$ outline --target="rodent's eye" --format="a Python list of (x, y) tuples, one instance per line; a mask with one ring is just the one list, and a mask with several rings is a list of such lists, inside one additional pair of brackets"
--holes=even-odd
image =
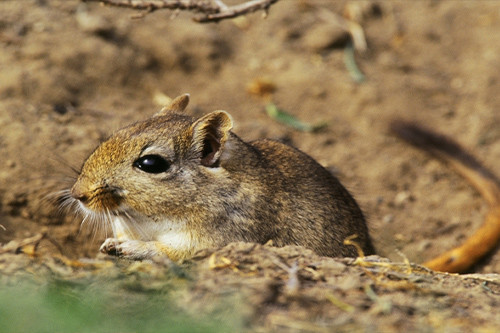
[(162, 157), (158, 155), (146, 155), (141, 157), (134, 162), (133, 166), (145, 172), (154, 174), (161, 173), (167, 171), (170, 167), (170, 163)]

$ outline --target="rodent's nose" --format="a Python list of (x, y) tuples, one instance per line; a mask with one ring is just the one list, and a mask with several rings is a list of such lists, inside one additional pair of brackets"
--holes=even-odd
[(78, 194), (80, 195), (73, 195), (74, 198), (82, 202), (82, 203), (86, 203), (88, 201), (88, 197), (86, 195), (80, 194), (82, 195)]
[(80, 191), (78, 188), (77, 183), (75, 183), (71, 190), (71, 195), (74, 199), (78, 200), (83, 203), (86, 203), (88, 200), (88, 196)]

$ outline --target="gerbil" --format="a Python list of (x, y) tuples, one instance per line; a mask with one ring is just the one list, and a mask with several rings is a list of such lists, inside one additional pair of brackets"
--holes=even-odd
[(188, 95), (182, 95), (152, 117), (119, 130), (97, 148), (84, 163), (79, 176), (70, 193), (85, 218), (98, 220), (111, 225), (114, 237), (106, 240), (101, 247), (102, 252), (132, 259), (147, 259), (157, 255), (166, 255), (173, 260), (188, 258), (200, 249), (223, 246), (234, 241), (265, 243), (271, 241), (276, 246), (301, 245), (321, 255), (334, 257), (358, 255), (357, 248), (343, 244), (345, 239), (353, 235), (365, 254), (373, 254), (374, 250), (362, 212), (353, 198), (334, 176), (307, 155), (292, 147), (272, 140), (259, 140), (247, 143), (231, 132), (233, 121), (226, 111), (214, 111), (196, 120), (183, 112), (189, 101)]
[[(232, 122), (230, 115), (223, 111), (215, 111), (195, 120), (183, 113), (189, 101), (188, 95), (182, 95), (149, 119), (133, 124), (118, 131), (96, 149), (85, 162), (78, 178), (66, 199), (66, 204), (75, 204), (86, 218), (111, 225), (115, 237), (107, 239), (101, 247), (101, 252), (133, 259), (146, 259), (158, 255), (165, 255), (174, 260), (189, 258), (198, 250), (210, 247), (220, 247), (234, 241), (265, 243), (271, 240), (275, 246), (301, 245), (325, 256), (358, 256), (357, 248), (343, 244), (345, 239), (354, 235), (364, 254), (374, 254), (374, 250), (362, 212), (347, 190), (332, 175), (309, 156), (290, 146), (271, 140), (259, 140), (247, 143), (231, 132)], [(424, 264), (435, 270), (459, 272), (465, 270), (494, 248), (500, 238), (500, 185), (497, 179), (461, 147), (444, 137), (418, 126), (403, 122), (393, 122), (392, 131), (404, 139), (432, 153), (451, 165), (462, 175), (485, 197), (491, 208), (482, 227), (462, 245)]]

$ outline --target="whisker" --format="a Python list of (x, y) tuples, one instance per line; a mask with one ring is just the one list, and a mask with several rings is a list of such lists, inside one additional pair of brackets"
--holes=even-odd
[(84, 214), (83, 218), (80, 224), (79, 231), (78, 235), (79, 234), (80, 236), (82, 232), (84, 227), (86, 224), (89, 216), (88, 214)]
[(128, 234), (132, 235), (136, 234), (136, 229), (138, 228), (135, 228), (134, 220), (127, 211), (124, 211), (122, 212), (125, 218), (123, 219), (122, 220)]
[(127, 211), (125, 211), (127, 210), (123, 211), (123, 216), (124, 214), (125, 219), (123, 219), (128, 232), (133, 234), (134, 233), (130, 224), (134, 225), (133, 224), (134, 220), (133, 219)]
[(115, 225), (113, 222), (113, 218), (112, 218), (110, 210), (107, 208), (106, 209), (106, 222), (105, 227), (106, 225), (105, 234), (107, 239), (108, 237), (108, 232), (109, 228), (111, 228), (113, 232), (113, 237), (116, 237), (117, 234), (115, 229)]
[(136, 232), (135, 233), (139, 234), (142, 239), (143, 237), (143, 239), (147, 238), (148, 233), (144, 230), (147, 229), (149, 230), (150, 229), (145, 226), (144, 227), (144, 223), (138, 223), (136, 219), (131, 216), (127, 211), (124, 211), (124, 213), (128, 218), (133, 227)]
[[(92, 214), (93, 222), (93, 226), (94, 230), (93, 231), (92, 239), (94, 242), (98, 236), (103, 234), (103, 230), (105, 231), (106, 221), (106, 215), (101, 213), (97, 213), (93, 212)], [(108, 237), (107, 236), (106, 232), (104, 232), (106, 238)], [(103, 228), (104, 225), (104, 230)]]
[(48, 159), (53, 162), (57, 162), (57, 163), (62, 165), (74, 173), (75, 176), (78, 176), (80, 174), (80, 170), (76, 167), (60, 156), (58, 155), (53, 155), (48, 158)]
[[(102, 211), (96, 212), (89, 208), (80, 201), (72, 196), (70, 189), (61, 189), (53, 192), (47, 195), (47, 200), (54, 204), (57, 208), (59, 213), (66, 213), (70, 212), (79, 217), (80, 221), (77, 233), (80, 237), (84, 234), (93, 242), (99, 237), (103, 236), (106, 238), (114, 236), (115, 237), (122, 232), (131, 236), (138, 236), (145, 239), (149, 234), (150, 225), (144, 224), (152, 221), (145, 220), (139, 216), (136, 216), (135, 212), (126, 207), (121, 207), (115, 210), (104, 207)], [(85, 233), (88, 229), (91, 235)], [(113, 236), (109, 235), (112, 230)]]

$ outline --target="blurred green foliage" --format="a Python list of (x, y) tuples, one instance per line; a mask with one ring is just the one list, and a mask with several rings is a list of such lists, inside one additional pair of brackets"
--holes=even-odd
[(13, 286), (0, 286), (0, 332), (158, 332), (224, 332), (235, 331), (228, 324), (202, 316), (195, 318), (179, 308), (172, 299), (169, 292), (159, 290), (152, 292), (124, 290), (106, 282), (78, 283), (56, 280), (49, 280), (42, 283), (21, 282)]

